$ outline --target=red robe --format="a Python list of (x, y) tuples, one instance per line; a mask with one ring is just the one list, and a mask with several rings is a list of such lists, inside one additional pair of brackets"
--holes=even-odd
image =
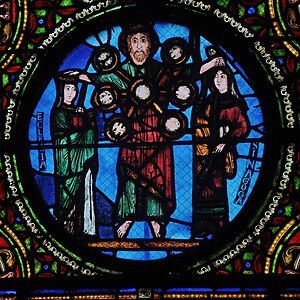
[[(249, 134), (249, 121), (247, 115), (247, 108), (244, 101), (233, 96), (230, 92), (224, 94), (216, 93), (208, 97), (199, 107), (195, 107), (193, 115), (195, 130), (194, 171), (193, 204), (193, 213), (192, 236), (197, 237), (206, 236), (213, 233), (219, 228), (225, 226), (229, 221), (229, 213), (227, 191), (227, 179), (231, 179), (235, 177), (236, 173), (236, 144)], [(214, 153), (215, 148), (220, 144), (226, 144), (221, 153)]]

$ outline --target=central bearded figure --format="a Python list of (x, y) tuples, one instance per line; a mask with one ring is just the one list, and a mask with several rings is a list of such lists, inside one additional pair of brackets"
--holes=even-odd
[[(153, 103), (147, 103), (147, 99), (155, 92), (153, 86), (163, 89), (168, 83), (170, 78), (163, 75), (162, 63), (152, 58), (159, 46), (159, 39), (152, 26), (138, 25), (127, 25), (119, 35), (119, 49), (127, 58), (120, 67), (120, 71), (107, 74), (79, 74), (79, 80), (90, 82), (96, 86), (102, 83), (113, 83), (125, 97), (122, 101), (120, 108), (124, 116), (129, 116), (133, 124), (130, 138), (120, 148), (117, 165), (118, 185), (115, 216), (116, 225), (116, 234), (118, 238), (125, 238), (134, 222), (135, 221), (148, 221), (154, 238), (162, 238), (165, 234), (165, 222), (175, 209), (173, 150), (159, 131), (159, 117), (168, 108), (168, 101), (162, 96), (156, 95)], [(133, 90), (132, 86), (140, 80), (144, 81)], [(133, 96), (136, 102), (133, 109)], [(149, 86), (143, 82), (150, 83)]]

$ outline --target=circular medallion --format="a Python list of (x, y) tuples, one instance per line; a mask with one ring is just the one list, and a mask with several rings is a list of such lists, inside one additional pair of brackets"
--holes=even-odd
[(178, 108), (185, 109), (189, 107), (194, 103), (196, 102), (196, 99), (198, 95), (198, 88), (196, 84), (192, 84), (187, 80), (178, 80), (180, 81), (176, 81), (171, 90), (171, 101), (174, 105), (178, 107)]
[(161, 118), (160, 123), (161, 128), (162, 126), (162, 132), (167, 138), (176, 139), (181, 138), (185, 133), (187, 126), (188, 123), (187, 118), (182, 112), (175, 110), (170, 110)]
[(101, 111), (113, 111), (117, 109), (119, 97), (116, 88), (112, 85), (103, 85), (99, 87), (98, 87), (94, 90), (93, 97), (94, 106)]
[(186, 62), (187, 62), (190, 57), (190, 46), (184, 38), (178, 37), (173, 37), (168, 39), (163, 43), (161, 51), (162, 60), (167, 62), (168, 63), (176, 65), (180, 65), (185, 63)]
[(96, 49), (93, 53), (92, 58), (92, 64), (94, 68), (100, 72), (109, 72), (116, 68), (119, 61), (119, 57), (117, 49), (111, 46), (107, 45), (106, 45)]
[(131, 87), (131, 98), (135, 105), (140, 106), (146, 106), (154, 100), (155, 91), (153, 85), (149, 82), (143, 79), (137, 79), (139, 80), (135, 81)]
[(130, 127), (127, 120), (124, 117), (120, 115), (114, 115), (107, 119), (105, 132), (108, 138), (112, 141), (118, 141), (126, 139), (130, 133)]

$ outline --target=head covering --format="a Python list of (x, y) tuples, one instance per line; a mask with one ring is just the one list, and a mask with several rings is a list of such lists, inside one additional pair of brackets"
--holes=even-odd
[(70, 75), (71, 72), (75, 73), (74, 72), (74, 70), (70, 71), (64, 71), (60, 72), (56, 75), (54, 79), (56, 86), (56, 95), (57, 95), (56, 99), (57, 107), (61, 105), (63, 101), (64, 93), (64, 88), (65, 84), (72, 84), (76, 86), (77, 86), (78, 80), (78, 75)]
[(129, 51), (128, 47), (127, 40), (128, 35), (138, 33), (147, 33), (151, 42), (150, 56), (153, 56), (157, 51), (160, 44), (158, 35), (151, 24), (149, 23), (147, 24), (127, 24), (122, 26), (122, 31), (119, 36), (118, 43), (120, 51), (127, 57), (129, 56)]

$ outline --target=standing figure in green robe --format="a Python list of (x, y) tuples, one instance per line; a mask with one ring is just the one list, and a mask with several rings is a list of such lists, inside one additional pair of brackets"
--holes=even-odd
[(96, 233), (94, 182), (98, 167), (96, 146), (96, 131), (94, 119), (92, 111), (86, 110), (82, 107), (75, 107), (74, 103), (77, 96), (77, 80), (67, 72), (62, 72), (57, 75), (56, 81), (57, 97), (51, 112), (50, 119), (51, 125), (51, 135), (54, 148), (54, 168), (55, 190), (56, 199), (54, 212), (59, 222), (61, 222), (67, 232), (76, 235), (95, 235)]

